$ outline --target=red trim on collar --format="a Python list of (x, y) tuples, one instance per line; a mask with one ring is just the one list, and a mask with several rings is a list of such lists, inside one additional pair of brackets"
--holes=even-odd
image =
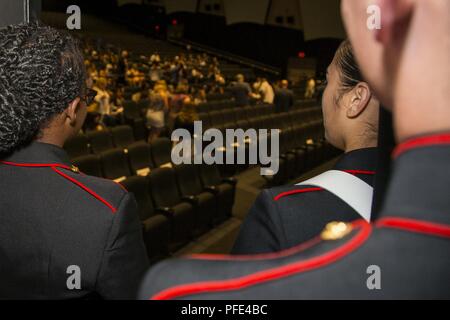
[(304, 188), (306, 189), (301, 189), (293, 190), (281, 193), (278, 195), (274, 197), (274, 201), (277, 201), (282, 198), (289, 195), (303, 193), (318, 191), (322, 191), (324, 189), (320, 188)]
[(335, 262), (343, 258), (358, 248), (369, 238), (372, 229), (371, 225), (362, 220), (358, 220), (353, 223), (354, 227), (359, 229), (355, 235), (343, 245), (331, 251), (313, 258), (300, 261), (274, 268), (257, 272), (243, 277), (233, 279), (201, 282), (181, 285), (166, 289), (154, 295), (149, 299), (158, 300), (163, 300), (179, 298), (185, 296), (210, 292), (230, 291), (237, 290), (260, 284), (266, 282), (273, 281), (300, 273), (317, 269)]
[(0, 161), (0, 163), (7, 165), (19, 167), (32, 167), (36, 168), (51, 167), (57, 167), (69, 170), (71, 170), (71, 167), (66, 165), (55, 163), (51, 164), (31, 163), (19, 163), (4, 161)]
[(37, 164), (21, 163), (17, 163), (5, 161), (0, 161), (0, 163), (7, 165), (18, 167), (44, 168), (51, 168), (55, 172), (66, 179), (70, 181), (88, 193), (108, 207), (114, 214), (118, 210), (102, 197), (92, 190), (80, 182), (64, 173), (57, 168), (65, 169), (73, 172), (71, 167), (61, 164)]
[(440, 134), (427, 136), (423, 137), (415, 138), (408, 140), (400, 144), (394, 149), (393, 154), (393, 159), (404, 153), (410, 150), (422, 147), (432, 146), (445, 145), (450, 145), (450, 132), (445, 134)]
[(386, 228), (393, 228), (417, 233), (421, 233), (436, 236), (450, 238), (450, 226), (448, 225), (441, 224), (430, 222), (411, 219), (403, 218), (391, 217), (382, 218), (375, 223), (375, 227)]
[(375, 171), (365, 170), (343, 170), (344, 172), (352, 174), (358, 174), (371, 175), (375, 175), (376, 173)]

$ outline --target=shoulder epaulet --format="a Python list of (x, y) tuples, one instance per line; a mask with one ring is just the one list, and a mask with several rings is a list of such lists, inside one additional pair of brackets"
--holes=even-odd
[[(117, 208), (103, 197), (83, 183), (74, 177), (70, 176), (68, 173), (64, 172), (66, 170), (72, 173), (78, 174), (82, 175), (78, 167), (74, 166), (75, 165), (70, 166), (62, 164), (54, 163), (49, 164), (35, 163), (20, 163), (4, 161), (0, 161), (0, 163), (11, 166), (19, 167), (38, 168), (49, 168), (59, 175), (77, 186), (109, 208), (112, 213), (116, 213)], [(121, 185), (116, 183), (118, 185), (124, 190), (127, 190)], [(115, 183), (114, 181), (110, 182)]]

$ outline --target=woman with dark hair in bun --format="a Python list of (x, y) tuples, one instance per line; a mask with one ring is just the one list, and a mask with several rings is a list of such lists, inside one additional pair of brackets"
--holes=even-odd
[(0, 298), (59, 299), (98, 297), (105, 298), (133, 298), (141, 274), (148, 264), (134, 198), (114, 182), (84, 175), (72, 165), (62, 147), (68, 139), (78, 133), (86, 117), (86, 109), (95, 97), (95, 92), (87, 87), (83, 58), (77, 42), (69, 35), (48, 27), (35, 23), (10, 26), (0, 30), (0, 262)]
[[(357, 65), (350, 42), (345, 40), (338, 49), (327, 71), (327, 84), (322, 100), (325, 134), (327, 141), (337, 148), (345, 152), (334, 166), (332, 171), (304, 182), (300, 185), (286, 186), (265, 190), (261, 193), (244, 221), (232, 252), (236, 254), (254, 254), (274, 252), (290, 248), (314, 237), (321, 232), (329, 221), (351, 221), (361, 217), (370, 220), (371, 192), (376, 167), (379, 103), (368, 84), (364, 80)], [(342, 190), (352, 194), (350, 199), (341, 196)], [(333, 185), (329, 186), (331, 180)]]

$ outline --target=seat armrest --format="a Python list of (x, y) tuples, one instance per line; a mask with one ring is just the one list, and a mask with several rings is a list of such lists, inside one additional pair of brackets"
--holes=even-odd
[(236, 178), (233, 177), (229, 177), (222, 180), (222, 181), (226, 183), (228, 183), (234, 186), (236, 186), (237, 182), (238, 182)]
[(187, 202), (195, 206), (196, 205), (197, 205), (199, 201), (198, 197), (191, 195), (186, 195), (188, 196), (183, 196), (182, 199), (184, 202)]
[(172, 208), (168, 207), (160, 207), (156, 209), (156, 213), (157, 212), (169, 217), (173, 216), (173, 212)]
[(220, 192), (219, 191), (216, 187), (217, 186), (208, 186), (204, 188), (205, 191), (213, 193), (215, 195), (216, 195)]

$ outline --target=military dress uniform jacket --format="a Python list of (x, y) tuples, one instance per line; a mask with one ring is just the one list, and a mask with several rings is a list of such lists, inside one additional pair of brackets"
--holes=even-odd
[(108, 180), (84, 175), (71, 165), (64, 150), (53, 145), (36, 142), (0, 160), (0, 298), (39, 299), (64, 299), (98, 297), (109, 299), (128, 298), (135, 298), (138, 284), (148, 264), (134, 197), (116, 183)]
[[(297, 186), (293, 185), (274, 188), (262, 191), (255, 202), (244, 221), (236, 241), (232, 250), (232, 254), (254, 254), (274, 252), (290, 248), (312, 238), (322, 231), (327, 223), (334, 220), (349, 222), (359, 218), (359, 214), (345, 202), (330, 192), (323, 189), (310, 186)], [(338, 161), (332, 170), (341, 170), (355, 175), (372, 187), (377, 163), (377, 148), (365, 148), (345, 153)]]
[(273, 254), (248, 256), (193, 256), (178, 260), (162, 262), (149, 271), (140, 290), (140, 298), (145, 299), (381, 299), (450, 298), (450, 200), (448, 189), (450, 182), (450, 134), (427, 136), (410, 140), (397, 147), (392, 176), (382, 211), (374, 223), (369, 224), (362, 220), (340, 224), (329, 224), (320, 236), (295, 248)]

